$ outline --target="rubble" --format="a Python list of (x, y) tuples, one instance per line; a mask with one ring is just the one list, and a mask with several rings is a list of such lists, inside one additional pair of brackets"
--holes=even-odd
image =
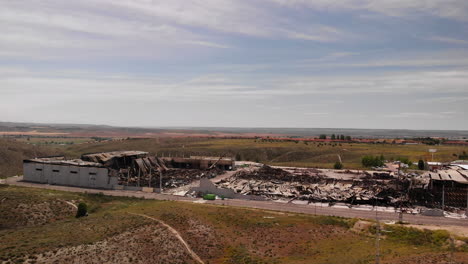
[(218, 187), (227, 188), (232, 189), (238, 193), (246, 195), (260, 195), (272, 199), (279, 199), (283, 198), (312, 201), (326, 201), (330, 203), (343, 202), (353, 204), (382, 204), (395, 205), (408, 202), (406, 191), (410, 183), (405, 180), (400, 180), (386, 176), (378, 175), (374, 178), (372, 174), (367, 173), (355, 173), (352, 178), (345, 177), (341, 178), (335, 178), (327, 177), (323, 170), (309, 169), (305, 169), (289, 171), (278, 168), (273, 168), (268, 166), (264, 166), (257, 170), (245, 171), (240, 171), (229, 178), (216, 183)]
[(147, 152), (137, 151), (114, 151), (116, 152), (95, 153), (82, 155), (82, 159), (91, 162), (95, 162), (102, 164), (110, 169), (110, 173), (118, 178), (118, 184), (125, 186), (133, 186), (140, 187), (144, 186), (160, 188), (160, 183), (164, 189), (174, 188), (186, 185), (205, 176), (209, 177), (213, 177), (220, 173), (221, 169), (215, 168), (209, 170), (193, 169), (171, 168), (173, 165), (167, 162), (167, 158), (161, 158), (154, 156), (150, 156)]

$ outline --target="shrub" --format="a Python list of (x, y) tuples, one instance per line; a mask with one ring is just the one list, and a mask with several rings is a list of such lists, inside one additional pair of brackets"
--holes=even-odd
[(341, 162), (337, 161), (334, 165), (334, 169), (342, 169), (343, 168), (343, 164)]
[(379, 156), (374, 157), (374, 156), (367, 155), (362, 158), (362, 165), (366, 167), (379, 167), (384, 165), (384, 161), (383, 158), (384, 158), (381, 154), (380, 158)]
[(418, 169), (420, 170), (424, 170), (425, 168), (425, 164), (423, 160), (419, 160), (418, 163)]
[(84, 203), (79, 203), (77, 211), (76, 218), (83, 217), (83, 216), (87, 216), (88, 214), (87, 209), (87, 205)]
[(433, 231), (424, 229), (425, 230), (419, 230), (419, 229), (396, 226), (385, 226), (385, 229), (389, 231), (387, 234), (389, 238), (394, 240), (408, 244), (415, 245), (424, 245), (441, 246), (446, 243), (450, 236), (448, 232), (444, 230), (437, 230)]

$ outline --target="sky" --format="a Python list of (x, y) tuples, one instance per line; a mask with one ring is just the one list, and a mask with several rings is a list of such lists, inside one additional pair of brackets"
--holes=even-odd
[(468, 130), (468, 1), (464, 0), (223, 0), (86, 0), (74, 1), (52, 0), (0, 0), (0, 121), (22, 122), (103, 124), (107, 125), (156, 127), (173, 126), (377, 128)]

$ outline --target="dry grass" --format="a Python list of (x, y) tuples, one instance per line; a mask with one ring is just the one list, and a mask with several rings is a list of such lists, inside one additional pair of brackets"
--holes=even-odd
[[(144, 214), (161, 220), (175, 228), (189, 244), (192, 249), (207, 263), (371, 263), (375, 251), (373, 234), (357, 234), (349, 230), (356, 220), (342, 218), (282, 213), (278, 212), (210, 205), (196, 204), (184, 202), (144, 200), (133, 198), (123, 198), (81, 194), (17, 187), (1, 187), (0, 195), (15, 202), (17, 197), (24, 196), (17, 202), (32, 205), (57, 199), (67, 201), (84, 201), (93, 209), (89, 217), (75, 219), (73, 215), (38, 225), (17, 227), (0, 230), (0, 259), (16, 262), (29, 258), (45, 260), (72, 261), (90, 259), (88, 255), (92, 256), (98, 249), (100, 258), (93, 259), (100, 262), (126, 263), (152, 259), (155, 255), (145, 255), (145, 252), (157, 252), (165, 242), (170, 248), (163, 247), (165, 251), (172, 251), (178, 254), (173, 256), (184, 260), (183, 247), (174, 242), (151, 220), (128, 213)], [(392, 237), (382, 240), (383, 259), (389, 263), (393, 260), (404, 261), (413, 258), (422, 259), (436, 255), (441, 259), (447, 251), (447, 247), (441, 246), (442, 240), (430, 240), (420, 245), (411, 244), (414, 233), (411, 229), (410, 237), (401, 241)], [(467, 253), (457, 253), (460, 260), (467, 257)], [(131, 256), (132, 259), (114, 258), (121, 255)], [(8, 206), (15, 207), (14, 202), (9, 202)]]

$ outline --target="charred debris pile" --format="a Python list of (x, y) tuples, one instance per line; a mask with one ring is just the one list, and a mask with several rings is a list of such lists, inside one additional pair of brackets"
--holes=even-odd
[(186, 185), (203, 177), (214, 177), (223, 171), (214, 165), (207, 168), (174, 168), (174, 162), (168, 162), (168, 159), (151, 156), (146, 152), (138, 151), (117, 151), (115, 152), (95, 153), (82, 155), (82, 160), (94, 162), (102, 164), (109, 169), (109, 174), (114, 177), (118, 177), (118, 185), (131, 186), (159, 188), (162, 184), (162, 188), (174, 188)]
[(265, 165), (258, 169), (240, 171), (229, 178), (216, 183), (219, 187), (232, 189), (238, 193), (249, 195), (260, 195), (272, 199), (296, 199), (300, 200), (329, 202), (330, 203), (343, 202), (353, 204), (377, 204), (398, 205), (409, 202), (407, 192), (409, 185), (409, 181), (397, 179), (387, 173), (376, 173), (349, 171), (336, 171), (312, 169), (294, 169), (290, 170), (286, 169), (274, 168)]

